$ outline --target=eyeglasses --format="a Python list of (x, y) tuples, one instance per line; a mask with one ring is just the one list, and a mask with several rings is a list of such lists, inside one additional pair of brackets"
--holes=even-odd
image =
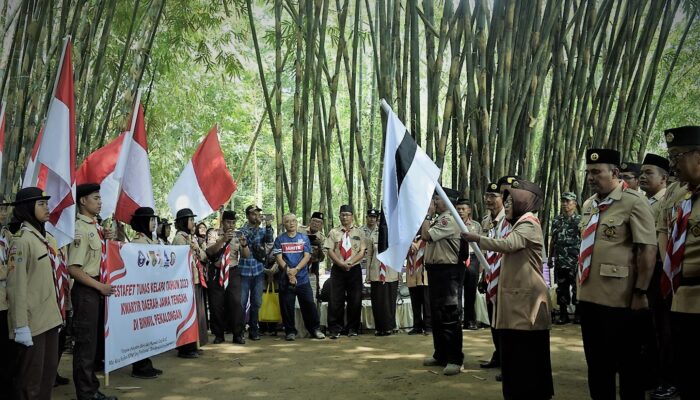
[(678, 159), (686, 155), (687, 154), (698, 151), (698, 149), (693, 149), (687, 151), (674, 154), (670, 154), (669, 152), (669, 159), (670, 163), (674, 164), (677, 163)]
[(491, 199), (501, 197), (501, 194), (497, 193), (488, 193), (484, 194), (484, 200)]

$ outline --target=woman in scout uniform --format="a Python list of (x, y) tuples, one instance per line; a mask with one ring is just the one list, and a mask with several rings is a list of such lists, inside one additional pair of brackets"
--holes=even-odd
[(160, 223), (158, 225), (158, 237), (165, 245), (169, 245), (171, 244), (169, 240), (171, 229), (172, 224), (166, 219), (161, 219)]
[[(158, 218), (153, 209), (149, 207), (140, 207), (135, 210), (131, 220), (131, 227), (136, 233), (135, 237), (131, 240), (131, 243), (138, 244), (160, 244), (159, 240), (155, 238), (155, 231), (157, 227), (157, 222)], [(151, 379), (155, 378), (163, 373), (163, 371), (154, 367), (149, 357), (132, 364), (132, 377), (144, 379)]]
[(426, 242), (417, 236), (414, 240), (409, 251), (406, 267), (406, 284), (409, 289), (414, 324), (412, 329), (407, 333), (410, 335), (423, 334), (427, 335), (432, 332), (432, 328), (429, 297), (429, 290), (427, 272), (424, 267), (424, 255)]
[(553, 395), (553, 385), (550, 356), (549, 337), (551, 322), (550, 312), (551, 308), (547, 285), (543, 276), (542, 263), (543, 236), (539, 221), (534, 214), (542, 205), (542, 193), (538, 185), (522, 180), (514, 180), (511, 188), (504, 191), (506, 218), (513, 228), (504, 238), (486, 238), (474, 233), (463, 233), (461, 237), (470, 242), (477, 242), (482, 249), (502, 253), (494, 326), (499, 330), (501, 345), (502, 388), (504, 399), (550, 399)]
[[(5, 197), (0, 194), (0, 295), (0, 354), (5, 354), (10, 361), (14, 359), (12, 352), (14, 347), (13, 342), (9, 337), (8, 322), (8, 308), (6, 288), (7, 269), (7, 256), (9, 249), (9, 241), (13, 235), (7, 229), (5, 225), (7, 217), (7, 209), (8, 205), (5, 201)], [(2, 362), (0, 365), (0, 388), (8, 389), (12, 387), (12, 362)], [(9, 398), (9, 390), (2, 390), (0, 394), (2, 400)]]
[[(60, 265), (62, 261), (54, 238), (45, 231), (44, 223), (49, 220), (48, 196), (37, 187), (29, 187), (20, 190), (16, 195), (14, 214), (15, 218), (22, 226), (11, 240), (9, 254), (7, 280), (7, 291), (9, 310), (8, 320), (10, 337), (16, 342), (16, 366), (13, 395), (17, 399), (50, 399), (58, 367), (58, 335), (63, 321), (61, 304), (65, 302), (67, 295), (63, 290), (63, 284), (67, 282), (67, 276), (63, 276)], [(6, 358), (3, 363), (10, 362)]]
[[(198, 240), (194, 233), (195, 224), (194, 219), (195, 215), (192, 210), (187, 207), (178, 211), (176, 216), (175, 223), (176, 233), (172, 243), (174, 245), (189, 245), (192, 251), (191, 270), (193, 278), (198, 319), (199, 333), (199, 344), (204, 346), (207, 342), (207, 335), (206, 312), (204, 308), (204, 301), (202, 295), (202, 285), (206, 285), (202, 268), (202, 262), (207, 261), (207, 256), (204, 250), (201, 248)], [(198, 358), (197, 343), (190, 343), (185, 345), (178, 347), (178, 357), (185, 358)]]
[(674, 202), (673, 213), (668, 225), (658, 227), (660, 234), (667, 235), (668, 239), (661, 281), (661, 294), (672, 299), (670, 314), (670, 323), (675, 366), (673, 370), (681, 399), (700, 399), (700, 381), (698, 377), (698, 363), (700, 359), (700, 343), (697, 336), (700, 331), (700, 204), (697, 200), (700, 186), (700, 126), (686, 126), (667, 130), (665, 138), (668, 147), (671, 166), (677, 173), (680, 181), (687, 183), (687, 188), (679, 193)]

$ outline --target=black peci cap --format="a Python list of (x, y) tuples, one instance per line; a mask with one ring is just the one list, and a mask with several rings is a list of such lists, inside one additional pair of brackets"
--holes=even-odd
[(651, 153), (647, 153), (645, 157), (642, 164), (645, 165), (653, 165), (658, 167), (662, 169), (667, 172), (671, 171), (670, 170), (670, 163), (668, 159), (659, 155)]
[(376, 217), (380, 216), (379, 215), (379, 211), (378, 210), (374, 208), (371, 208), (367, 210), (367, 216)]
[(449, 188), (443, 188), (443, 189), (449, 200), (453, 203), (454, 203), (460, 198), (460, 194), (457, 190)]
[(486, 193), (496, 193), (500, 194), (499, 190), (499, 186), (498, 183), (493, 183), (493, 182), (488, 184), (486, 189)]
[(617, 150), (609, 149), (588, 149), (586, 152), (586, 164), (597, 164), (601, 163), (606, 164), (611, 164), (619, 166), (621, 162), (621, 154)]
[(353, 207), (350, 205), (344, 204), (346, 205), (341, 205), (339, 213), (349, 213), (354, 214)]
[(235, 211), (231, 210), (225, 210), (222, 214), (221, 220), (236, 220), (236, 215)]
[(85, 183), (76, 186), (76, 196), (78, 201), (83, 197), (91, 194), (100, 191), (100, 185), (96, 183)]
[(317, 219), (324, 220), (324, 214), (321, 212), (315, 211), (317, 212), (312, 213), (311, 218), (314, 219), (314, 218)]
[(456, 203), (455, 205), (465, 205), (470, 206), (471, 204), (469, 199), (467, 198), (459, 198)]
[(622, 162), (620, 166), (620, 171), (623, 172), (633, 173), (638, 175), (641, 174), (641, 168), (642, 164), (626, 162)]
[(667, 148), (683, 146), (700, 146), (700, 126), (684, 126), (682, 127), (672, 128), (664, 131)]

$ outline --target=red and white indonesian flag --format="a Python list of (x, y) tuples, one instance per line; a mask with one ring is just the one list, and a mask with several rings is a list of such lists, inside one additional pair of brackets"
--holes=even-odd
[(121, 188), (116, 205), (115, 218), (120, 221), (129, 224), (135, 210), (140, 207), (148, 207), (155, 208), (155, 204), (153, 194), (145, 126), (142, 104), (137, 101), (138, 107), (136, 117), (131, 133), (125, 136), (121, 151), (124, 152), (125, 162), (118, 161), (115, 170), (118, 176), (123, 168), (123, 174), (121, 178)]
[(44, 126), (43, 123), (37, 136), (31, 153), (27, 159), (27, 163), (24, 176), (22, 180), (22, 188), (33, 186), (35, 186), (45, 190), (46, 182), (47, 169), (46, 166), (37, 164), (37, 158), (39, 147), (43, 136)]
[[(50, 102), (43, 134), (39, 143), (35, 162), (39, 165), (46, 167), (46, 180), (44, 191), (51, 197), (49, 201), (50, 218), (46, 228), (56, 239), (59, 247), (65, 246), (74, 240), (76, 207), (75, 198), (75, 159), (76, 155), (75, 114), (72, 67), (71, 62), (71, 42), (68, 38), (63, 50), (53, 97)], [(35, 166), (31, 180), (31, 184), (24, 186), (36, 186), (38, 182), (38, 170)]]
[(121, 174), (117, 168), (120, 158), (125, 160), (121, 162), (123, 173), (123, 166), (126, 160), (126, 152), (122, 152), (124, 139), (130, 132), (123, 132), (116, 138), (101, 148), (87, 156), (79, 168), (76, 174), (76, 184), (93, 183), (97, 183), (101, 186), (100, 191), (102, 202), (102, 207), (100, 215), (103, 219), (109, 218), (115, 211), (120, 189), (120, 182)]
[(416, 143), (400, 120), (383, 99), (382, 106), (388, 116), (385, 147), (383, 178), (383, 209), (387, 227), (388, 247), (377, 255), (378, 259), (386, 265), (397, 271), (401, 271), (416, 233), (422, 224), (429, 207), (440, 173), (439, 169), (427, 155)]
[(235, 191), (237, 186), (228, 170), (218, 137), (218, 128), (214, 126), (195, 152), (192, 158), (185, 167), (168, 196), (168, 203), (174, 216), (180, 209), (191, 208), (198, 219), (203, 219), (216, 211), (219, 207), (227, 202)]

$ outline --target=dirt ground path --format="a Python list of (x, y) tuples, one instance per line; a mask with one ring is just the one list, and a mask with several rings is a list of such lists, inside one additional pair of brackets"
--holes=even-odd
[[(441, 374), (441, 369), (422, 367), (421, 361), (432, 354), (432, 338), (428, 336), (409, 336), (403, 332), (389, 337), (376, 337), (371, 333), (352, 338), (342, 337), (337, 340), (324, 340), (298, 339), (294, 342), (285, 342), (282, 336), (265, 336), (258, 342), (249, 341), (243, 346), (231, 344), (229, 335), (225, 344), (205, 346), (202, 357), (192, 360), (178, 359), (175, 350), (153, 357), (154, 365), (166, 372), (158, 379), (150, 380), (133, 379), (129, 376), (130, 368), (124, 368), (110, 374), (110, 387), (101, 389), (104, 393), (116, 395), (121, 399), (253, 399), (257, 398), (282, 399), (502, 399), (500, 383), (495, 381), (496, 371), (479, 369), (478, 363), (490, 356), (492, 349), (489, 329), (476, 331), (464, 331), (465, 372), (457, 376), (447, 377)], [(578, 325), (566, 325), (553, 327), (551, 338), (551, 352), (556, 399), (587, 399), (586, 368)], [(55, 389), (54, 399), (75, 399), (75, 394), (72, 384)], [(72, 356), (65, 354), (59, 368), (61, 375), (71, 377)]]

